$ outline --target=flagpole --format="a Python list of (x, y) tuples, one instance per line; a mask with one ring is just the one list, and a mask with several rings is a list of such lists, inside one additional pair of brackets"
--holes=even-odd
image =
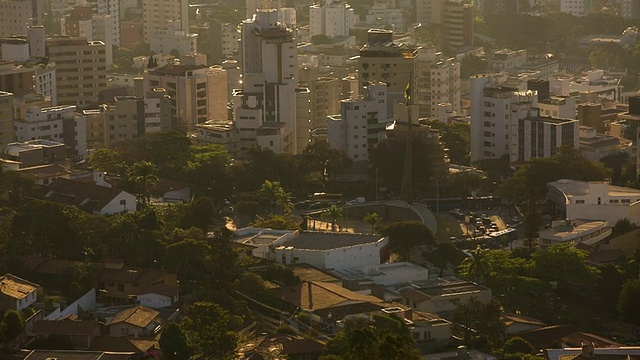
[(412, 137), (412, 104), (413, 100), (411, 95), (413, 78), (413, 72), (410, 72), (409, 80), (405, 92), (405, 107), (407, 108), (408, 122), (406, 144), (404, 162), (403, 174), (401, 190), (401, 195), (403, 199), (409, 203), (412, 203), (413, 199), (412, 178)]

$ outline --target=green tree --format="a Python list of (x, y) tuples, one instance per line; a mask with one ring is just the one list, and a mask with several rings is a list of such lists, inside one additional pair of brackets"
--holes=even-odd
[(24, 329), (24, 323), (20, 313), (15, 310), (9, 310), (4, 313), (2, 325), (3, 325), (3, 336), (5, 340), (12, 340), (21, 333)]
[(404, 221), (402, 222), (398, 222), (385, 226), (380, 229), (380, 233), (385, 236), (389, 236), (390, 246), (393, 251), (398, 254), (405, 261), (409, 261), (413, 251), (421, 246), (430, 245), (434, 245), (434, 238), (430, 230), (425, 225), (420, 222), (414, 221)]
[(371, 226), (371, 233), (375, 235), (375, 226), (382, 221), (382, 218), (378, 213), (374, 212), (372, 213), (368, 213), (364, 216), (363, 220), (368, 224)]
[(100, 171), (111, 174), (118, 175), (123, 173), (124, 169), (125, 159), (118, 149), (112, 148), (111, 149), (103, 148), (91, 152), (87, 159), (87, 163), (92, 170)]
[(190, 345), (195, 351), (198, 354), (204, 358), (219, 359), (223, 360), (233, 358), (238, 339), (237, 334), (229, 329), (229, 315), (227, 311), (219, 305), (211, 302), (196, 302), (188, 307), (185, 316), (180, 325), (186, 336)]
[(519, 337), (513, 337), (506, 341), (503, 347), (504, 354), (517, 354), (515, 353), (524, 354), (534, 354), (535, 351), (531, 344), (525, 340)]
[(282, 210), (282, 215), (286, 216), (290, 215), (293, 210), (294, 205), (291, 199), (291, 193), (285, 191), (281, 188), (276, 194), (276, 198), (275, 202), (278, 207)]
[(279, 230), (296, 230), (300, 229), (300, 223), (294, 219), (290, 217), (274, 214), (269, 214), (264, 218), (260, 216), (257, 216), (256, 220), (251, 223), (251, 226), (261, 228), (267, 228)]
[(491, 351), (502, 344), (504, 340), (504, 325), (501, 320), (501, 316), (500, 305), (493, 300), (485, 304), (480, 301), (477, 298), (473, 297), (467, 301), (458, 303), (453, 318), (453, 322), (457, 331), (461, 331), (467, 345), (471, 346), (475, 344), (480, 348)]
[(618, 305), (617, 306), (619, 314), (626, 320), (635, 324), (640, 324), (640, 307), (638, 307), (638, 300), (640, 297), (640, 279), (629, 279), (623, 284), (622, 289), (619, 295)]
[(127, 170), (127, 177), (132, 183), (134, 187), (133, 189), (139, 201), (143, 204), (148, 204), (150, 201), (152, 191), (155, 185), (158, 183), (159, 179), (157, 175), (157, 169), (153, 163), (146, 161), (142, 161), (134, 164)]
[(233, 191), (229, 175), (229, 167), (231, 158), (227, 150), (223, 146), (216, 144), (204, 146), (191, 146), (191, 156), (186, 168), (187, 174), (193, 187), (193, 193), (197, 196), (206, 196), (210, 197), (217, 203), (222, 202), (225, 197)]
[(163, 330), (159, 342), (160, 349), (164, 359), (173, 360), (181, 360), (188, 359), (191, 354), (189, 347), (187, 343), (187, 339), (182, 330), (176, 323), (169, 323)]
[(163, 262), (165, 270), (174, 271), (184, 277), (185, 279), (198, 281), (204, 284), (207, 278), (203, 271), (210, 267), (207, 259), (207, 255), (211, 250), (209, 244), (204, 240), (198, 240), (191, 238), (187, 238), (180, 241), (167, 245), (166, 250), (166, 254)]
[(457, 266), (465, 259), (465, 254), (461, 251), (454, 245), (450, 242), (442, 242), (437, 244), (437, 245), (434, 249), (433, 247), (422, 255), (429, 261), (436, 267), (440, 269), (439, 277), (443, 277), (444, 269), (450, 264)]
[(196, 227), (200, 229), (204, 232), (208, 231), (210, 226), (214, 224), (217, 213), (213, 200), (209, 197), (201, 196), (192, 201), (186, 208), (185, 214), (182, 222), (182, 227), (186, 229), (193, 227)]
[(485, 256), (485, 251), (478, 245), (475, 250), (472, 250), (469, 257), (465, 258), (462, 262), (460, 266), (460, 271), (463, 276), (472, 280), (478, 283), (482, 283), (487, 277), (490, 273), (491, 269), (491, 265), (487, 260)]
[(332, 205), (324, 211), (326, 212), (321, 213), (323, 218), (327, 218), (331, 220), (331, 226), (333, 232), (337, 231), (338, 226), (339, 222), (343, 217), (343, 212), (342, 208), (341, 208), (336, 205)]
[(571, 285), (574, 286), (594, 286), (596, 282), (599, 270), (588, 265), (584, 261), (587, 254), (584, 250), (578, 249), (569, 243), (564, 243), (547, 247), (533, 254), (533, 259), (535, 264), (534, 271), (538, 278), (549, 281), (555, 281), (563, 283), (563, 286)]
[(261, 187), (259, 194), (264, 197), (267, 201), (270, 207), (272, 213), (273, 213), (273, 209), (278, 199), (278, 194), (284, 191), (281, 186), (279, 182), (273, 181), (265, 180)]

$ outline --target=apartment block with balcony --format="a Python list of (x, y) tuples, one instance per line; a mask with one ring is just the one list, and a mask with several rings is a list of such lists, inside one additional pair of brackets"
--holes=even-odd
[(98, 94), (107, 87), (106, 72), (106, 47), (103, 41), (88, 41), (84, 38), (60, 36), (47, 37), (46, 44), (46, 51), (50, 62), (56, 62), (56, 81), (57, 103), (64, 105), (73, 105), (83, 108), (98, 98)]
[[(414, 101), (419, 107), (419, 117), (432, 118), (436, 119), (442, 104), (451, 104), (448, 108), (449, 114), (456, 114), (460, 112), (460, 63), (454, 58), (447, 58), (433, 48), (418, 48), (415, 64), (415, 69), (416, 79), (414, 84), (416, 97)], [(440, 121), (447, 121), (443, 118), (439, 118)]]
[(156, 31), (164, 29), (170, 21), (179, 21), (178, 30), (189, 30), (188, 4), (188, 0), (142, 0), (143, 20), (143, 34), (145, 43), (150, 43), (151, 37)]
[(227, 119), (227, 113), (227, 85), (226, 71), (219, 66), (191, 65), (180, 65), (171, 64), (148, 71), (144, 76), (144, 88), (147, 93), (156, 88), (162, 88), (166, 90), (166, 94), (170, 97), (172, 120), (177, 128), (188, 130), (192, 129), (196, 125), (211, 119)]

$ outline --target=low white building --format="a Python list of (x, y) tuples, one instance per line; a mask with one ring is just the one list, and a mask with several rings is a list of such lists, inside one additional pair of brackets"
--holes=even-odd
[(163, 284), (157, 284), (137, 291), (132, 295), (135, 295), (135, 299), (139, 305), (145, 307), (153, 309), (159, 309), (171, 306), (178, 301), (178, 288)]
[(568, 219), (587, 219), (602, 220), (614, 225), (620, 220), (627, 219), (636, 224), (640, 224), (640, 190), (636, 189), (610, 185), (608, 182), (587, 182), (575, 180), (562, 179), (547, 184), (548, 192), (547, 198), (554, 204), (558, 212)]
[(542, 247), (565, 243), (570, 243), (574, 245), (581, 244), (591, 246), (603, 240), (612, 233), (612, 228), (608, 226), (608, 221), (592, 220), (576, 219), (568, 220), (555, 220), (550, 228), (539, 231), (540, 243)]
[(389, 244), (389, 238), (376, 235), (354, 234), (345, 233), (301, 232), (294, 238), (285, 242), (275, 248), (275, 261), (285, 264), (306, 263), (321, 269), (340, 269), (348, 267), (362, 267), (379, 265), (382, 261), (384, 248)]
[(484, 303), (488, 303), (492, 298), (492, 293), (491, 289), (470, 281), (461, 280), (457, 278), (438, 278), (438, 279), (406, 284), (402, 286), (397, 286), (396, 289), (400, 293), (402, 298), (401, 302), (406, 305), (420, 311), (438, 314), (453, 312), (460, 302), (468, 302), (471, 298), (475, 298)]

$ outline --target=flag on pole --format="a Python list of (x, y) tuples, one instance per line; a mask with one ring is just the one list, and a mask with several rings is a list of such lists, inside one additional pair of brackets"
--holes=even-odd
[(405, 102), (405, 106), (409, 106), (410, 105), (411, 95), (411, 82), (409, 81), (406, 86), (404, 94)]

